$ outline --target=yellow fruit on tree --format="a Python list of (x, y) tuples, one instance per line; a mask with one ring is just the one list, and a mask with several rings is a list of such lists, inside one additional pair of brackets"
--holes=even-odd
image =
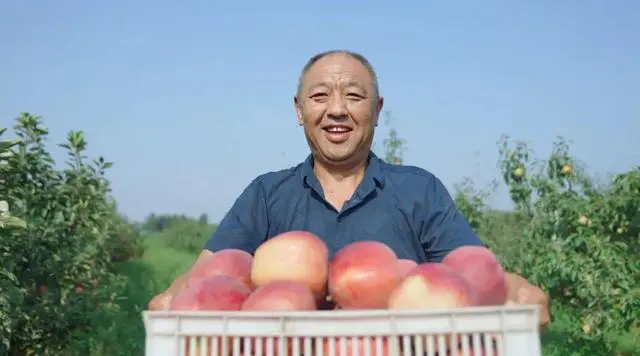
[(522, 167), (518, 167), (513, 171), (513, 175), (516, 177), (522, 177), (524, 174), (524, 169)]
[(561, 173), (565, 175), (570, 174), (572, 171), (572, 166), (568, 164), (565, 164), (561, 169)]

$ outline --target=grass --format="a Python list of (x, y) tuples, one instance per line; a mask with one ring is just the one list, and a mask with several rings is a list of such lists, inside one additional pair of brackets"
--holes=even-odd
[(95, 320), (93, 329), (85, 333), (79, 333), (75, 335), (65, 355), (102, 356), (128, 356), (144, 354), (144, 327), (141, 314), (151, 298), (169, 285), (175, 277), (184, 272), (190, 267), (195, 259), (196, 255), (176, 250), (165, 246), (156, 239), (148, 239), (145, 253), (141, 259), (120, 264), (117, 268), (123, 277), (127, 278), (127, 284), (124, 294), (118, 303), (120, 310), (117, 314), (106, 315), (102, 318)]

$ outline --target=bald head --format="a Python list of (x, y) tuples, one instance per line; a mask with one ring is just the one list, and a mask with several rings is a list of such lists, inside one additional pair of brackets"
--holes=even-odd
[(334, 55), (344, 55), (352, 58), (356, 60), (366, 69), (370, 76), (371, 82), (373, 86), (375, 96), (379, 96), (379, 89), (377, 75), (372, 65), (363, 55), (347, 50), (331, 50), (322, 52), (315, 55), (308, 60), (304, 66), (300, 74), (296, 94), (296, 96), (300, 96), (306, 75), (309, 71), (317, 62), (326, 57)]

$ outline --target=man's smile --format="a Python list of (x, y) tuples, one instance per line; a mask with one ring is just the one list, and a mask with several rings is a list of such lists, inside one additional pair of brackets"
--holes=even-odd
[(327, 140), (335, 144), (343, 143), (348, 140), (352, 133), (353, 129), (346, 125), (334, 124), (336, 125), (328, 125), (322, 128), (325, 133)]

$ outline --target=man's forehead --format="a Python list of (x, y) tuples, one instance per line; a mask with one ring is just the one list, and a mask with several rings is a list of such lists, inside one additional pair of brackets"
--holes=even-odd
[(368, 71), (362, 63), (356, 59), (346, 54), (331, 54), (324, 57), (319, 60), (310, 67), (308, 73), (311, 74), (312, 72), (316, 73), (320, 72), (331, 73), (337, 73), (350, 72), (368, 75)]
[(310, 67), (306, 75), (310, 81), (318, 81), (330, 79), (343, 81), (347, 84), (365, 84), (371, 82), (370, 74), (364, 65), (354, 58), (345, 54), (331, 54), (319, 60)]

